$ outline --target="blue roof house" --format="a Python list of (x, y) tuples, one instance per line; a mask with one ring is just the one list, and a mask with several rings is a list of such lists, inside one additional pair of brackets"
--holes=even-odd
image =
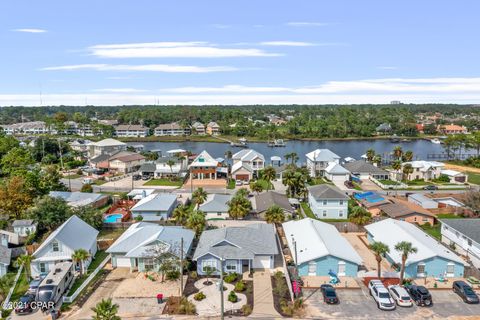
[(299, 276), (327, 276), (332, 272), (339, 276), (356, 277), (359, 267), (362, 263), (362, 259), (350, 244), (337, 230), (333, 225), (309, 218), (299, 220), (293, 220), (282, 224), (287, 242), (295, 262), (298, 266), (298, 270)]
[(175, 194), (165, 193), (160, 193), (156, 194), (151, 194), (137, 202), (131, 209), (132, 216), (135, 218), (139, 216), (143, 216), (143, 221), (156, 221), (165, 220), (169, 218), (177, 205), (177, 198)]
[(392, 264), (401, 266), (402, 260), (401, 253), (394, 249), (395, 245), (403, 240), (412, 243), (413, 247), (417, 248), (417, 253), (410, 254), (406, 262), (405, 277), (410, 278), (441, 277), (463, 277), (464, 273), (465, 262), (456, 254), (447, 247), (436, 240), (424, 232), (418, 227), (411, 223), (390, 218), (365, 226), (367, 233), (367, 238), (370, 243), (377, 241), (382, 242), (389, 246), (390, 252), (386, 254), (386, 259)]

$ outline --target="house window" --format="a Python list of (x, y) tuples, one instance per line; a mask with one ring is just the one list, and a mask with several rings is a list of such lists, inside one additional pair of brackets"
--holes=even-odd
[(425, 273), (425, 264), (422, 263), (417, 265), (417, 276), (419, 277), (423, 277)]
[(343, 217), (343, 210), (340, 210), (339, 213), (339, 217)]
[(414, 217), (414, 221), (416, 222), (417, 221), (417, 217)]
[(144, 260), (143, 258), (144, 266), (144, 267), (146, 271), (153, 270), (154, 268), (154, 263), (153, 259), (149, 258), (145, 258)]
[(324, 200), (323, 203), (323, 205), (327, 205), (327, 200)]
[(45, 273), (47, 272), (46, 265), (45, 263), (40, 263), (39, 266), (40, 273)]
[(338, 264), (338, 275), (340, 276), (344, 276), (346, 272), (346, 263), (343, 261), (339, 261)]
[(326, 217), (327, 215), (327, 211), (325, 210), (323, 210), (323, 217)]
[(52, 251), (54, 252), (58, 252), (59, 250), (59, 243), (57, 241), (53, 241), (55, 242), (52, 242)]
[(469, 246), (472, 246), (472, 240), (470, 239), (467, 240)]
[(309, 275), (315, 275), (316, 273), (316, 262), (314, 261), (310, 261), (308, 265), (308, 271)]
[(225, 267), (227, 272), (235, 272), (237, 269), (237, 262), (233, 260), (234, 261), (228, 261), (227, 260), (226, 265)]
[(212, 270), (216, 271), (216, 261), (212, 260), (207, 260), (202, 262), (202, 271), (205, 272), (209, 269)]
[(343, 205), (344, 201), (342, 200), (340, 200), (339, 203), (339, 205)]
[(455, 272), (455, 265), (452, 263), (448, 263), (447, 265), (447, 269), (446, 271), (447, 275), (453, 276)]
[(428, 218), (427, 217), (423, 217), (422, 220), (424, 222), (428, 222)]

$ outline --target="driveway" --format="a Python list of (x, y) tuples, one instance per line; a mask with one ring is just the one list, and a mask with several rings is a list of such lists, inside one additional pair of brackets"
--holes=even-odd
[(260, 318), (271, 317), (281, 317), (277, 312), (274, 307), (272, 287), (271, 278), (271, 274), (269, 270), (264, 271), (260, 270), (256, 270), (253, 275), (254, 293), (254, 306), (253, 311), (250, 317), (256, 317)]
[(370, 180), (368, 179), (364, 179), (362, 180), (361, 181), (361, 188), (366, 191), (377, 191), (382, 190), (380, 187)]

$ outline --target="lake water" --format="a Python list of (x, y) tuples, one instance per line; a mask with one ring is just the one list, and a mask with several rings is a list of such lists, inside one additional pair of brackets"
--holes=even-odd
[[(438, 144), (434, 144), (429, 141), (420, 139), (407, 142), (392, 143), (388, 140), (359, 140), (337, 141), (287, 141), (285, 147), (269, 147), (267, 143), (255, 142), (249, 142), (247, 146), (263, 154), (268, 162), (272, 156), (279, 156), (283, 157), (286, 153), (296, 152), (300, 158), (298, 163), (303, 165), (306, 161), (305, 154), (319, 148), (324, 148), (329, 149), (343, 158), (348, 157), (359, 159), (369, 148), (373, 148), (376, 152), (385, 158), (392, 151), (395, 146), (400, 145), (404, 151), (409, 150), (413, 151), (415, 160), (426, 160), (428, 154), (445, 152), (443, 146)], [(204, 150), (215, 158), (220, 157), (225, 157), (225, 153), (229, 150), (233, 153), (237, 152), (243, 148), (233, 147), (226, 143), (198, 142), (187, 141), (185, 142), (130, 142), (129, 145), (143, 145), (147, 151), (154, 150), (161, 150), (164, 156), (168, 150), (177, 149), (184, 149), (197, 154)]]

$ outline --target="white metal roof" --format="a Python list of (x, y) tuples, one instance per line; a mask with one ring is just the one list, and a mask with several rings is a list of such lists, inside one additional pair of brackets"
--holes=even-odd
[(464, 175), (464, 174), (458, 171), (452, 170), (446, 169), (448, 170), (441, 170), (441, 174), (444, 175), (451, 176)]
[(293, 220), (282, 224), (289, 247), (292, 251), (293, 259), (295, 260), (293, 241), (296, 241), (298, 264), (304, 263), (329, 255), (358, 264), (362, 264), (362, 259), (350, 244), (338, 231), (333, 225), (309, 218), (299, 220)]
[(413, 224), (408, 222), (392, 219), (387, 219), (365, 226), (365, 229), (373, 236), (373, 240), (376, 241), (382, 242), (388, 245), (390, 249), (389, 256), (397, 263), (401, 263), (401, 253), (395, 250), (394, 248), (396, 244), (402, 241), (406, 241), (412, 243), (413, 247), (417, 248), (418, 252), (410, 255), (407, 260), (406, 265), (426, 260), (437, 256), (452, 261), (464, 264), (464, 262), (461, 258), (424, 232), (419, 228)]
[(101, 146), (99, 147), (112, 146), (121, 146), (126, 145), (126, 144), (122, 142), (115, 139), (109, 138), (96, 142), (93, 142), (89, 145)]
[(325, 170), (326, 173), (333, 174), (349, 174), (350, 172), (342, 166), (334, 162), (331, 162), (327, 167)]
[(196, 166), (205, 167), (215, 167), (218, 165), (218, 161), (213, 158), (208, 152), (204, 150), (199, 154), (191, 164), (190, 166), (191, 166), (198, 167)]
[(309, 160), (314, 161), (328, 162), (333, 161), (334, 161), (341, 158), (339, 156), (328, 149), (318, 149), (306, 154), (306, 156)]

